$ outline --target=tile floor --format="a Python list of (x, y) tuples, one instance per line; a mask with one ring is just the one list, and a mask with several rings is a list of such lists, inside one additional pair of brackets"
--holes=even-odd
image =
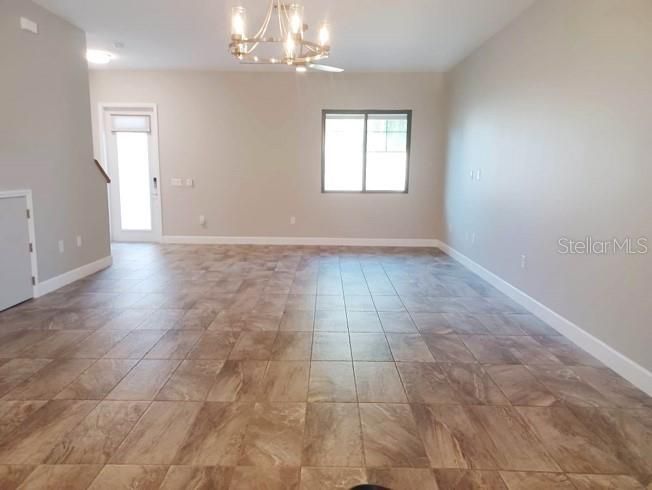
[(465, 269), (436, 250), (315, 247), (113, 245), (114, 267), (41, 298), (0, 313), (0, 489), (113, 489), (346, 489), (366, 480), (398, 490), (447, 489), (652, 489), (652, 400)]

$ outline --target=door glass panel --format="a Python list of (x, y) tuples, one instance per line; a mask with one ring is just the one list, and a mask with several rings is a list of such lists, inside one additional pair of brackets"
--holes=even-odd
[(150, 231), (152, 227), (149, 160), (148, 133), (130, 133), (120, 132), (116, 134), (119, 183), (120, 206), (121, 226), (122, 230), (131, 230)]

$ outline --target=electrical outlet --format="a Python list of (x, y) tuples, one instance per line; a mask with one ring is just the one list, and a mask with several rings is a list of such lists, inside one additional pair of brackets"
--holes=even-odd
[(291, 216), (290, 219), (290, 223), (291, 225), (295, 225), (296, 223), (296, 218), (295, 216)]
[(65, 250), (64, 241), (59, 239), (58, 244), (59, 253), (64, 253)]
[(206, 226), (206, 219), (204, 215), (200, 215), (199, 218), (199, 224), (204, 227)]
[(527, 256), (525, 255), (521, 255), (521, 258), (520, 263), (521, 269), (526, 269), (527, 267)]
[(76, 238), (77, 247), (82, 247), (82, 239), (81, 235), (78, 235)]

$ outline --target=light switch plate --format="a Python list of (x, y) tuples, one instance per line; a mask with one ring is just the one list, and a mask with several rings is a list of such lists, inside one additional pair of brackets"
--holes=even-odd
[(174, 186), (183, 186), (183, 182), (182, 179), (178, 178), (172, 178), (171, 181), (171, 185)]
[(35, 22), (30, 20), (30, 19), (24, 17), (20, 17), (20, 25), (21, 29), (30, 32), (34, 34), (38, 34), (38, 24)]

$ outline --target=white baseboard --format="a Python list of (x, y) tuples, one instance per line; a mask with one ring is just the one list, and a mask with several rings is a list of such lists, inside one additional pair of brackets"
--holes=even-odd
[(652, 373), (642, 366), (625, 356), (583, 329), (520, 290), (466, 256), (440, 241), (438, 248), (476, 274), (559, 332), (587, 352), (599, 360), (643, 391), (652, 396)]
[(108, 256), (67, 272), (65, 273), (42, 282), (37, 283), (34, 289), (34, 296), (39, 297), (54, 291), (69, 284), (92, 274), (108, 267), (112, 264), (112, 256)]
[(435, 239), (369, 238), (340, 238), (318, 237), (283, 237), (261, 236), (240, 237), (234, 236), (168, 236), (162, 236), (162, 243), (171, 244), (239, 244), (262, 245), (299, 245), (322, 246), (379, 246), (402, 247), (436, 247), (439, 242)]

